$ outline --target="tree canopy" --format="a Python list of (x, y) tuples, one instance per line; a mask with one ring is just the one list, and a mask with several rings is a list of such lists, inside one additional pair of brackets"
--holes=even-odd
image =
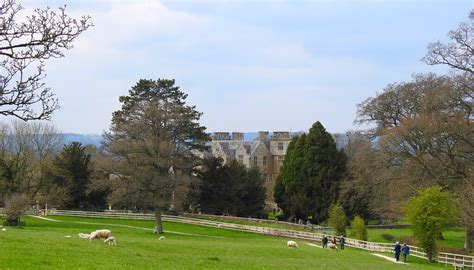
[(205, 128), (198, 123), (201, 113), (196, 110), (194, 106), (186, 105), (187, 95), (176, 86), (174, 80), (160, 79), (156, 80), (140, 80), (129, 92), (128, 96), (122, 96), (118, 99), (122, 104), (121, 109), (113, 113), (111, 129), (104, 134), (106, 150), (113, 160), (112, 191), (111, 198), (117, 205), (126, 201), (125, 205), (154, 209), (156, 218), (156, 233), (162, 233), (161, 212), (170, 208), (173, 196), (179, 184), (189, 177), (192, 170), (196, 164), (197, 156), (193, 154), (194, 150), (206, 150), (205, 142), (209, 140), (209, 136), (205, 132)]
[(284, 214), (292, 218), (307, 220), (310, 216), (315, 223), (319, 223), (327, 218), (330, 205), (338, 199), (339, 188), (341, 179), (345, 176), (346, 170), (346, 155), (341, 151), (337, 150), (336, 145), (331, 135), (325, 129), (320, 122), (316, 122), (310, 129), (308, 134), (303, 134), (294, 138), (290, 143), (279, 175), (276, 182), (274, 192), (275, 201), (284, 212)]
[(436, 254), (436, 241), (446, 226), (451, 224), (455, 221), (457, 214), (457, 210), (456, 203), (452, 195), (446, 192), (439, 186), (433, 186), (419, 191), (417, 195), (410, 198), (406, 204), (405, 210), (407, 219), (410, 223), (415, 236), (427, 255), (430, 262)]
[(7, 116), (13, 116), (23, 120), (50, 119), (52, 112), (59, 108), (57, 100), (43, 81), (45, 74), (45, 60), (64, 57), (64, 50), (72, 48), (72, 42), (83, 32), (92, 26), (89, 16), (84, 16), (79, 19), (70, 18), (65, 11), (65, 7), (59, 9), (59, 12), (55, 12), (49, 8), (45, 9), (35, 9), (33, 13), (24, 17), (19, 12), (24, 8), (14, 0), (5, 0), (0, 6), (0, 66), (2, 70), (0, 77), (0, 114)]
[(229, 215), (248, 217), (259, 217), (263, 215), (263, 211), (265, 204), (265, 190), (260, 173), (256, 167), (248, 169), (238, 161), (234, 160), (227, 164), (223, 164), (223, 160), (219, 158), (211, 157), (205, 159), (203, 163), (203, 169), (197, 171), (197, 176), (201, 181), (197, 203), (201, 211), (208, 214)]

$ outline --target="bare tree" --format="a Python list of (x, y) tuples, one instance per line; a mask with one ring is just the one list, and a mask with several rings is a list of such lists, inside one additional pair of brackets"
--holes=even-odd
[(68, 17), (65, 12), (65, 7), (59, 8), (59, 12), (52, 11), (50, 8), (34, 10), (33, 14), (26, 16), (24, 20), (20, 20), (20, 13), (24, 8), (14, 0), (3, 0), (0, 9), (0, 114), (7, 116), (13, 116), (26, 121), (29, 120), (50, 119), (52, 112), (59, 108), (57, 100), (51, 91), (42, 80), (45, 76), (44, 61), (51, 58), (60, 58), (64, 57), (63, 51), (72, 48), (72, 43), (80, 34), (91, 26), (90, 17), (84, 16), (78, 20)]
[(436, 42), (428, 44), (428, 54), (421, 60), (430, 65), (435, 65), (442, 64), (450, 66), (452, 68), (471, 73), (474, 73), (474, 9), (470, 13), (468, 22), (462, 22), (456, 30), (453, 30), (448, 33), (448, 37), (450, 38), (451, 42), (444, 44), (440, 42)]
[(34, 198), (37, 196), (44, 197), (43, 195), (47, 193), (47, 179), (45, 177), (45, 169), (62, 144), (62, 136), (57, 132), (55, 127), (49, 123), (35, 122), (24, 122), (16, 121), (9, 125), (2, 125), (1, 130), (0, 147), (1, 169), (3, 174), (0, 178), (1, 195), (4, 197), (14, 193), (26, 194), (29, 198)]

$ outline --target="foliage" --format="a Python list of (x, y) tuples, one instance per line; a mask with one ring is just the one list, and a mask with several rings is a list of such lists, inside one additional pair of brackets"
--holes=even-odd
[(72, 208), (82, 208), (89, 205), (88, 198), (86, 193), (87, 187), (90, 182), (91, 172), (92, 174), (91, 168), (90, 155), (85, 153), (85, 148), (80, 142), (72, 142), (69, 144), (64, 146), (61, 152), (54, 158), (50, 172), (50, 178), (55, 185), (65, 190), (67, 194), (67, 202), (65, 206)]
[(443, 190), (441, 186), (435, 186), (418, 191), (417, 195), (410, 198), (407, 203), (405, 209), (407, 219), (412, 226), (413, 232), (421, 246), (427, 254), (430, 262), (436, 253), (436, 240), (445, 228), (450, 224), (455, 221), (457, 212), (455, 201), (451, 195)]
[(6, 217), (6, 221), (8, 225), (21, 227), (21, 217), (24, 215), (31, 205), (31, 201), (27, 196), (23, 194), (16, 193), (11, 195), (6, 199), (4, 212)]
[(346, 235), (347, 218), (341, 205), (337, 204), (332, 204), (329, 211), (329, 215), (328, 222), (329, 226), (333, 228), (334, 230), (336, 235)]
[(64, 50), (72, 48), (72, 43), (80, 34), (91, 26), (90, 17), (84, 16), (78, 20), (68, 17), (65, 11), (65, 7), (59, 9), (57, 13), (49, 9), (35, 9), (33, 14), (26, 16), (20, 12), (24, 8), (14, 0), (5, 0), (0, 6), (1, 21), (0, 42), (0, 65), (2, 69), (0, 92), (0, 114), (8, 116), (14, 116), (25, 121), (29, 120), (50, 119), (52, 112), (59, 108), (53, 93), (42, 83), (45, 76), (44, 61), (51, 58), (59, 58), (64, 57)]
[(140, 80), (129, 92), (128, 96), (122, 96), (118, 99), (122, 104), (121, 109), (113, 113), (111, 129), (104, 134), (106, 151), (110, 154), (111, 187), (112, 191), (111, 202), (128, 208), (145, 208), (154, 210), (156, 219), (155, 231), (162, 234), (161, 217), (161, 212), (167, 210), (174, 205), (173, 198), (188, 190), (179, 185), (188, 185), (191, 171), (197, 164), (197, 157), (193, 151), (206, 149), (205, 142), (209, 140), (209, 136), (205, 132), (205, 128), (198, 123), (201, 113), (196, 110), (194, 106), (188, 106), (185, 102), (187, 95), (176, 86), (174, 80), (159, 79), (157, 80)]
[(351, 228), (352, 233), (356, 239), (363, 240), (367, 240), (367, 232), (364, 220), (359, 216), (355, 216), (352, 222), (351, 223)]
[(339, 191), (339, 184), (346, 171), (346, 157), (344, 153), (336, 149), (336, 145), (332, 137), (325, 129), (320, 122), (316, 122), (309, 131), (309, 133), (293, 138), (288, 147), (286, 155), (274, 188), (274, 197), (276, 202), (286, 215), (295, 218), (305, 220), (312, 216), (313, 223), (319, 223), (327, 218), (330, 205), (337, 200)]
[(39, 203), (49, 203), (43, 200), (55, 188), (49, 181), (47, 173), (51, 160), (59, 149), (62, 142), (62, 138), (57, 132), (55, 127), (50, 124), (38, 122), (23, 122), (15, 121), (10, 125), (0, 125), (0, 132), (0, 200), (9, 196), (15, 193), (21, 193), (35, 200)]
[(255, 217), (259, 217), (263, 215), (263, 210), (265, 203), (265, 189), (262, 182), (261, 176), (257, 168), (253, 168), (247, 169), (244, 165), (239, 162), (234, 160), (228, 164), (223, 165), (223, 160), (219, 158), (211, 157), (203, 161), (203, 170), (198, 170), (197, 175), (201, 180), (197, 204), (202, 212), (210, 214), (225, 215), (232, 215), (246, 217), (250, 216)]

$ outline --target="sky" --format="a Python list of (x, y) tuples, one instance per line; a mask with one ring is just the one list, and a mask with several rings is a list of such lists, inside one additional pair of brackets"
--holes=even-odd
[(36, 8), (67, 6), (67, 13), (73, 17), (91, 15), (94, 26), (79, 36), (74, 43), (74, 48), (65, 53), (65, 58), (45, 61), (47, 74), (45, 82), (55, 93), (61, 107), (52, 117), (52, 121), (60, 131), (87, 134), (100, 134), (109, 129), (112, 113), (120, 108), (119, 96), (127, 94), (129, 89), (141, 79), (175, 79), (177, 84), (188, 96), (187, 103), (203, 113), (201, 123), (210, 131), (295, 131), (308, 130), (314, 122), (320, 121), (330, 133), (342, 132), (362, 128), (353, 124), (358, 104), (382, 91), (390, 83), (408, 81), (414, 73), (429, 72), (446, 73), (448, 68), (425, 65), (420, 59), (426, 54), (428, 43), (437, 41), (448, 42), (447, 33), (456, 28), (461, 21), (467, 21), (469, 11), (474, 8), (474, 0), (392, 0), (388, 1), (366, 0), (317, 0), (309, 1), (259, 0), (225, 1), (219, 0), (80, 0), (68, 1), (18, 0), (25, 8), (25, 14)]

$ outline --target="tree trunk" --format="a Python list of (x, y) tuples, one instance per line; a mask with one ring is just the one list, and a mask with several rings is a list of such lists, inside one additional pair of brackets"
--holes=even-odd
[(465, 242), (464, 246), (465, 252), (469, 254), (472, 250), (472, 241), (474, 237), (474, 227), (470, 227), (466, 228)]
[(155, 228), (154, 233), (161, 234), (165, 233), (163, 231), (162, 220), (161, 213), (161, 209), (156, 208), (155, 211)]

